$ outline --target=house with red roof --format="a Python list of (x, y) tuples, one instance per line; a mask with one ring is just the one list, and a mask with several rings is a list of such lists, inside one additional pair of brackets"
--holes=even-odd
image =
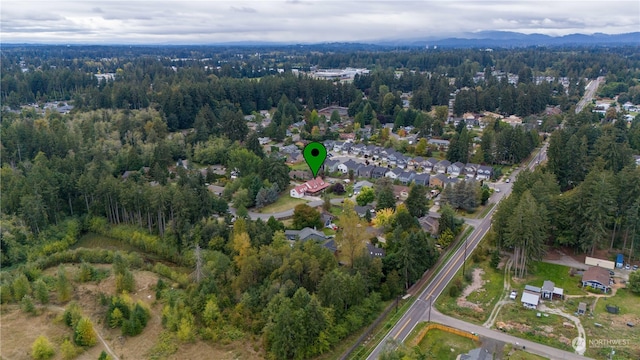
[(314, 195), (329, 187), (330, 185), (322, 180), (322, 178), (318, 177), (297, 186), (290, 190), (290, 196), (294, 198), (301, 198), (306, 195)]

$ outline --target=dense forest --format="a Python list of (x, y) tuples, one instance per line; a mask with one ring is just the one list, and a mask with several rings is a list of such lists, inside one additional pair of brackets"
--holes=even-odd
[(539, 260), (549, 246), (565, 246), (575, 249), (576, 253), (586, 253), (592, 256), (597, 249), (615, 250), (637, 259), (640, 255), (640, 168), (635, 164), (632, 155), (640, 150), (631, 148), (630, 139), (637, 136), (640, 128), (640, 118), (636, 117), (630, 125), (620, 119), (612, 123), (601, 123), (601, 119), (588, 108), (577, 114), (571, 114), (566, 117), (566, 126), (554, 132), (549, 140), (548, 163), (534, 172), (524, 171), (518, 178), (513, 188), (513, 194), (501, 203), (493, 219), (493, 228), (498, 246), (515, 251), (519, 260), (515, 265), (519, 275), (526, 274), (527, 266), (534, 260)]
[[(603, 75), (612, 83), (632, 100), (637, 94), (638, 54), (630, 49), (532, 49), (484, 51), (472, 50), (363, 49), (327, 45), (312, 49), (275, 48), (11, 46), (2, 49), (0, 92), (3, 107), (0, 128), (1, 150), (1, 303), (23, 303), (26, 310), (34, 299), (44, 305), (52, 293), (60, 305), (70, 301), (70, 280), (61, 266), (55, 276), (45, 275), (45, 269), (67, 263), (81, 263), (81, 281), (94, 281), (109, 276), (89, 263), (111, 263), (118, 294), (102, 301), (110, 328), (121, 327), (125, 336), (141, 333), (149, 316), (147, 309), (126, 299), (134, 279), (129, 269), (147, 269), (163, 276), (155, 288), (165, 330), (181, 341), (228, 341), (260, 338), (269, 358), (309, 358), (329, 351), (341, 340), (370, 323), (384, 307), (417, 281), (438, 260), (437, 240), (422, 230), (417, 219), (426, 213), (426, 188), (413, 185), (405, 205), (397, 206), (390, 181), (378, 181), (374, 193), (379, 214), (372, 224), (386, 240), (384, 258), (372, 258), (364, 249), (365, 241), (378, 242), (376, 235), (360, 230), (368, 225), (348, 201), (341, 205), (335, 242), (346, 256), (338, 257), (324, 245), (309, 241), (290, 244), (285, 235), (286, 225), (272, 217), (268, 221), (248, 219), (248, 209), (260, 208), (288, 194), (290, 168), (281, 157), (267, 153), (258, 140), (263, 136), (291, 145), (290, 125), (303, 121), (301, 140), (337, 139), (327, 124), (343, 125), (337, 112), (328, 122), (316, 110), (333, 105), (347, 108), (348, 124), (340, 132), (354, 132), (368, 126), (371, 144), (398, 145), (383, 124), (394, 124), (394, 130), (411, 131), (420, 140), (410, 148), (406, 142), (396, 148), (419, 155), (427, 155), (426, 138), (450, 139), (451, 147), (440, 156), (455, 161), (504, 166), (522, 162), (541, 141), (538, 130), (553, 130), (564, 121), (565, 125), (550, 136), (548, 165), (533, 173), (524, 172), (494, 217), (497, 246), (517, 252), (519, 269), (542, 255), (545, 245), (565, 245), (586, 253), (602, 247), (618, 247), (638, 254), (640, 175), (632, 163), (632, 154), (640, 151), (640, 118), (626, 125), (620, 112), (601, 117), (588, 108), (575, 116), (572, 108), (584, 90), (585, 79)], [(540, 116), (544, 126), (514, 127), (495, 118), (477, 138), (464, 121), (449, 123), (448, 105), (454, 96), (453, 115), (486, 110), (505, 115)], [(348, 82), (320, 80), (302, 73), (312, 68), (365, 67), (372, 71)], [(74, 248), (85, 233), (109, 237), (139, 250), (126, 254), (109, 250)], [(449, 243), (462, 227), (452, 208), (444, 208), (438, 244)], [(78, 345), (92, 337), (85, 320), (69, 304), (65, 320), (78, 334)], [(289, 228), (319, 225), (320, 213), (315, 208), (299, 206)], [(71, 112), (39, 111), (47, 101), (64, 101), (74, 106)], [(536, 76), (568, 77), (567, 89), (557, 80), (535, 84)], [(493, 70), (518, 75), (518, 84), (492, 76)], [(540, 114), (548, 105), (571, 111), (553, 117)], [(269, 111), (271, 122), (263, 128), (261, 110)], [(214, 183), (225, 188), (216, 195), (207, 186)], [(96, 74), (114, 73), (113, 79), (96, 79)], [(221, 166), (222, 172), (210, 171), (209, 165)], [(531, 219), (524, 226), (517, 218)]]

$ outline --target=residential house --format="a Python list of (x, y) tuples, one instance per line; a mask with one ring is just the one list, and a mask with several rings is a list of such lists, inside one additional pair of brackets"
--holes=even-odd
[(333, 221), (334, 217), (332, 214), (325, 212), (324, 211), (321, 215), (324, 226), (325, 227), (330, 227)]
[(402, 173), (398, 175), (398, 180), (400, 180), (400, 182), (406, 185), (410, 183), (414, 178), (416, 176), (415, 172), (411, 171), (403, 171)]
[(342, 147), (342, 154), (344, 155), (348, 155), (350, 152), (353, 145), (353, 143), (349, 142), (345, 142)]
[(414, 178), (413, 177), (413, 182), (416, 184), (425, 186), (429, 186), (429, 181), (430, 175), (425, 173), (421, 174), (416, 174)]
[(288, 240), (292, 240), (306, 241), (311, 240), (320, 241), (324, 241), (329, 238), (323, 233), (314, 229), (307, 227), (300, 230), (285, 230), (285, 236)]
[(445, 150), (449, 148), (450, 142), (449, 140), (433, 139), (429, 139), (428, 142), (428, 144), (434, 145), (438, 147), (440, 149)]
[(396, 178), (397, 180), (399, 176), (403, 171), (403, 170), (399, 168), (395, 168), (390, 170), (389, 170), (385, 173), (385, 177), (395, 180)]
[(330, 173), (338, 171), (338, 165), (341, 163), (337, 160), (327, 159), (329, 160), (325, 160), (324, 164), (323, 164), (325, 172), (326, 173)]
[(425, 172), (429, 173), (433, 172), (435, 167), (438, 162), (438, 160), (434, 158), (429, 158), (424, 161), (423, 161), (422, 165), (424, 169)]
[(538, 293), (528, 291), (524, 290), (522, 294), (521, 301), (524, 307), (530, 309), (536, 309), (539, 303), (540, 298), (540, 294)]
[(373, 188), (374, 184), (368, 181), (364, 180), (365, 181), (359, 181), (354, 184), (354, 186), (353, 190), (355, 195), (356, 195), (360, 192), (363, 187), (369, 187)]
[(301, 198), (306, 195), (313, 195), (317, 194), (331, 185), (325, 182), (319, 177), (315, 178), (317, 179), (312, 179), (308, 181), (303, 184), (297, 186), (290, 190), (290, 196), (296, 198)]
[(344, 174), (348, 174), (349, 170), (353, 170), (355, 176), (356, 173), (357, 175), (357, 171), (360, 166), (362, 166), (363, 165), (351, 159), (350, 159), (345, 162), (337, 166), (337, 169)]
[(438, 233), (439, 220), (440, 219), (429, 216), (424, 216), (426, 217), (419, 218), (419, 223), (423, 230), (431, 234), (432, 235), (437, 235)]
[(482, 165), (480, 166), (479, 166), (477, 171), (476, 180), (486, 180), (490, 179), (493, 174), (493, 168), (490, 166)]
[(376, 166), (368, 165), (362, 165), (364, 166), (360, 166), (357, 170), (357, 176), (371, 178), (371, 176), (372, 172), (375, 167)]
[(402, 156), (401, 155), (395, 152), (389, 152), (387, 156), (387, 161), (389, 165), (396, 166), (397, 164), (397, 162), (398, 156)]
[(433, 176), (430, 176), (429, 181), (429, 186), (432, 187), (444, 188), (446, 184), (448, 177), (447, 179), (446, 175), (442, 174), (438, 174)]
[(382, 149), (379, 147), (375, 146), (371, 152), (371, 156), (374, 160), (378, 160), (380, 157), (380, 153)]
[(362, 153), (365, 158), (371, 157), (374, 151), (375, 147), (374, 145), (369, 145), (364, 148)]
[(336, 142), (337, 141), (331, 140), (325, 140), (323, 143), (327, 151), (332, 151)]
[(462, 162), (456, 162), (451, 164), (447, 167), (447, 173), (451, 176), (452, 176), (456, 177), (460, 175), (463, 170), (464, 170), (465, 166)]
[(493, 354), (489, 352), (482, 348), (477, 348), (470, 350), (468, 353), (464, 354), (460, 354), (458, 358), (460, 360), (492, 360), (493, 358)]
[(350, 153), (356, 156), (362, 156), (364, 152), (365, 148), (365, 145), (361, 144), (356, 144), (352, 146), (350, 150)]
[(336, 141), (335, 143), (334, 141), (333, 150), (335, 152), (341, 152), (343, 147), (344, 143), (343, 141)]
[(376, 167), (372, 170), (371, 177), (371, 178), (376, 179), (380, 178), (385, 177), (385, 175), (388, 170), (388, 168), (382, 167)]
[(399, 155), (398, 154), (396, 164), (397, 162), (397, 167), (403, 169), (407, 168), (408, 162), (408, 158), (403, 155)]
[(469, 163), (465, 165), (464, 170), (466, 177), (470, 178), (474, 178), (479, 167), (479, 165), (477, 164)]
[(415, 169), (419, 168), (424, 160), (425, 159), (419, 156), (417, 157), (408, 159), (408, 165), (414, 167), (414, 169)]
[(367, 205), (363, 206), (355, 205), (354, 207), (354, 211), (357, 213), (359, 217), (364, 218), (368, 212), (373, 218), (373, 216), (375, 212), (372, 206), (371, 205)]
[(610, 290), (610, 277), (609, 270), (602, 267), (596, 266), (592, 266), (587, 270), (583, 273), (582, 280), (582, 284), (583, 288), (586, 286), (601, 290), (606, 293)]
[(406, 186), (393, 185), (393, 191), (396, 198), (396, 199), (405, 200), (407, 199), (409, 192), (409, 188)]
[(440, 160), (434, 167), (434, 171), (438, 173), (442, 174), (446, 173), (448, 168), (451, 164), (452, 163), (447, 160)]
[(385, 250), (377, 247), (368, 242), (366, 244), (366, 250), (370, 257), (373, 258), (379, 257), (380, 258), (385, 256), (386, 254)]
[(549, 300), (551, 300), (553, 296), (554, 285), (556, 285), (551, 281), (549, 280), (545, 280), (541, 289), (541, 295), (542, 299)]

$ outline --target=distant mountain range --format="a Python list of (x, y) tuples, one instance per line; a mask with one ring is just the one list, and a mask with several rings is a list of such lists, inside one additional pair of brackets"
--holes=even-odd
[(434, 37), (390, 40), (382, 40), (374, 43), (379, 45), (394, 46), (418, 46), (462, 48), (476, 47), (503, 48), (538, 46), (610, 46), (633, 45), (640, 45), (640, 32), (617, 34), (609, 35), (611, 34), (595, 33), (590, 35), (584, 34), (573, 34), (557, 37), (541, 34), (526, 34), (514, 32), (498, 31), (483, 31), (474, 33), (466, 33), (460, 36), (443, 38)]

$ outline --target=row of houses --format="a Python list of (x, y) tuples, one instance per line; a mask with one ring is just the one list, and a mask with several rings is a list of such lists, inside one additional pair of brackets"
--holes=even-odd
[(351, 170), (355, 176), (376, 179), (385, 177), (400, 181), (401, 183), (406, 184), (413, 182), (423, 185), (428, 185), (431, 177), (430, 173), (434, 173), (441, 176), (438, 178), (454, 178), (463, 175), (468, 179), (483, 180), (490, 179), (493, 174), (493, 167), (474, 164), (452, 163), (446, 160), (439, 161), (435, 159), (431, 158), (422, 161), (416, 158), (413, 165), (415, 170), (411, 170), (398, 166), (394, 168), (373, 165), (367, 162), (363, 163), (350, 159), (346, 161), (332, 160), (333, 159), (326, 160), (323, 166), (326, 173), (330, 173), (339, 172), (343, 174), (348, 174)]
[[(466, 164), (459, 162), (452, 163), (446, 160), (438, 160), (434, 158), (412, 157), (404, 155), (390, 148), (383, 148), (373, 145), (355, 144), (351, 142), (329, 141), (325, 141), (325, 147), (335, 153), (360, 157), (386, 163), (390, 167), (397, 167), (401, 169), (405, 169), (412, 168), (416, 170), (421, 169), (427, 173), (444, 173), (454, 176), (464, 175), (468, 177), (476, 177), (477, 180), (482, 180), (490, 178), (493, 173), (493, 167), (470, 163)], [(339, 166), (340, 162), (336, 160), (327, 160), (325, 163), (325, 171), (333, 172), (338, 170), (346, 174), (350, 170), (356, 171), (358, 166), (363, 165), (355, 161)], [(448, 145), (448, 140), (440, 140), (432, 139), (429, 141), (445, 141)], [(382, 177), (380, 173), (378, 177)]]

